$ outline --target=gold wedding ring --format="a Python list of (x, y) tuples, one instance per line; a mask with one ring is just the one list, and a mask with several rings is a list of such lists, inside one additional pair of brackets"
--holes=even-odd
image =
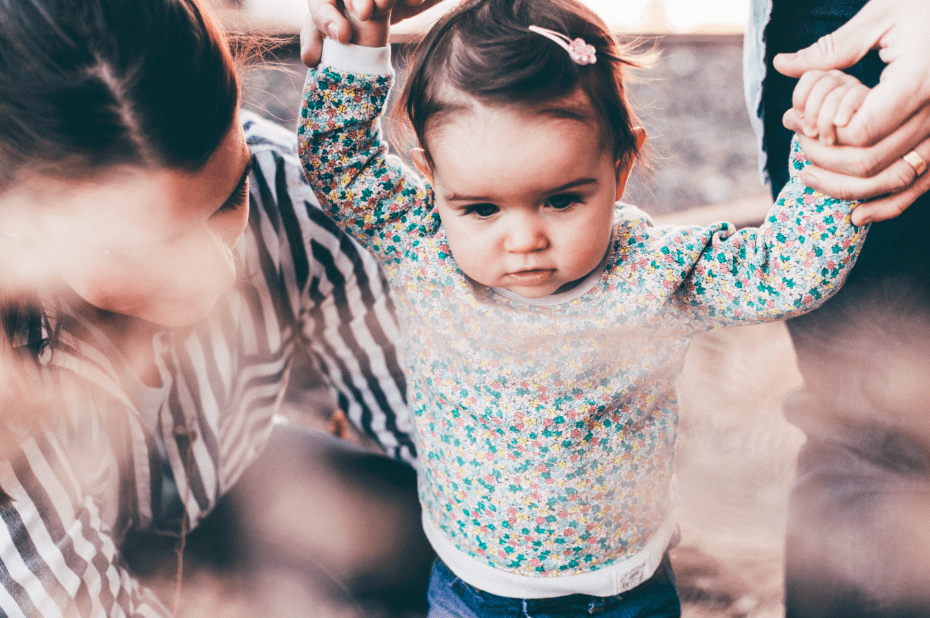
[(920, 176), (927, 168), (927, 164), (921, 156), (915, 151), (911, 151), (902, 158), (914, 168), (917, 176)]

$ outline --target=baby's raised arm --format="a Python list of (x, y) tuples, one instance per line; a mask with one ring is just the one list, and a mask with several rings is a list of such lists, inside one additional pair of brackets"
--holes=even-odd
[(785, 115), (792, 114), (800, 119), (803, 132), (807, 137), (818, 137), (822, 143), (833, 144), (836, 140), (836, 128), (846, 126), (863, 103), (870, 90), (854, 77), (837, 70), (824, 71), (812, 70), (803, 74), (795, 88), (793, 95), (793, 106)]
[(432, 191), (418, 175), (395, 156), (389, 154), (378, 122), (393, 78), (388, 47), (375, 48), (357, 45), (345, 45), (327, 38), (321, 64), (308, 72), (298, 129), (298, 150), (307, 177), (324, 210), (345, 230), (378, 258), (390, 278), (410, 248), (408, 241), (413, 237), (432, 237), (439, 222), (434, 210)]

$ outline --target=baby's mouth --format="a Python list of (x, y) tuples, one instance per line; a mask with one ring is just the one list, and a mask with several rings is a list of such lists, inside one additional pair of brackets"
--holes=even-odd
[(515, 283), (523, 285), (538, 285), (549, 281), (555, 273), (555, 269), (546, 269), (541, 268), (537, 269), (530, 269), (509, 273), (508, 278)]

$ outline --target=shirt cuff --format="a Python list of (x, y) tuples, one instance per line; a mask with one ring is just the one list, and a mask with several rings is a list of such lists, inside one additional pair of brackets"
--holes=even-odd
[(330, 38), (325, 38), (323, 42), (322, 56), (320, 64), (330, 66), (340, 71), (357, 74), (372, 75), (384, 75), (392, 72), (391, 57), (391, 50), (390, 45), (378, 48), (346, 44), (342, 44)]

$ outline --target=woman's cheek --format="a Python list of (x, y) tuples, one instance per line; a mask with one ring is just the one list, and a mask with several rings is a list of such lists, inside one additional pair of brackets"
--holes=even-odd
[(117, 266), (110, 265), (94, 272), (79, 273), (70, 280), (65, 279), (71, 288), (88, 303), (100, 309), (112, 312), (135, 315), (153, 301), (153, 291), (146, 288), (151, 279), (139, 279)]

